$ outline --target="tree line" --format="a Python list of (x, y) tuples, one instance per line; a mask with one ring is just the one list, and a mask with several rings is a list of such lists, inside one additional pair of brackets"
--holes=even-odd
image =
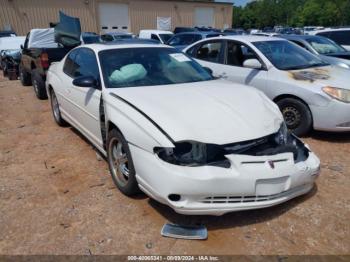
[(256, 0), (249, 3), (244, 7), (240, 7), (234, 6), (233, 11), (233, 27), (241, 27), (246, 29), (251, 28), (257, 28), (272, 27), (277, 25), (297, 27), (310, 26), (337, 26), (350, 25), (350, 0)]

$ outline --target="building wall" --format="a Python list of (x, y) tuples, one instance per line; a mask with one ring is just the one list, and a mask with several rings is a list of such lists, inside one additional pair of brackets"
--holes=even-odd
[(129, 27), (133, 33), (138, 33), (140, 29), (155, 29), (157, 16), (172, 17), (172, 24), (173, 28), (177, 26), (193, 26), (194, 12), (195, 7), (215, 7), (215, 27), (219, 28), (223, 28), (225, 24), (231, 27), (232, 19), (232, 5), (226, 4), (195, 2), (173, 1), (151, 0), (0, 0), (0, 31), (9, 25), (20, 35), (24, 35), (33, 28), (47, 28), (50, 22), (58, 22), (58, 12), (61, 10), (69, 15), (80, 18), (83, 31), (99, 32), (98, 2), (105, 2), (125, 3), (129, 5), (129, 17), (130, 23)]

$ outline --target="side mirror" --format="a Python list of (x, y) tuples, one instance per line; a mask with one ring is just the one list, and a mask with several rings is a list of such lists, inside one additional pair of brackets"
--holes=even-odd
[(207, 67), (203, 67), (205, 71), (206, 71), (211, 75), (213, 75), (213, 70)]
[(24, 48), (23, 43), (22, 45), (21, 43), (20, 47), (23, 51)]
[(74, 79), (72, 83), (74, 86), (83, 87), (92, 88), (96, 88), (98, 86), (98, 82), (97, 81), (94, 77), (90, 76), (82, 76)]
[(253, 69), (262, 69), (262, 65), (259, 60), (255, 59), (249, 59), (245, 61), (244, 60), (243, 67)]

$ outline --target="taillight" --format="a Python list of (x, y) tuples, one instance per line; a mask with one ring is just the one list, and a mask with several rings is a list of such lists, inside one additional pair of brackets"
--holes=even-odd
[(42, 53), (40, 57), (42, 67), (45, 69), (48, 69), (49, 67), (49, 61), (48, 54), (46, 53)]

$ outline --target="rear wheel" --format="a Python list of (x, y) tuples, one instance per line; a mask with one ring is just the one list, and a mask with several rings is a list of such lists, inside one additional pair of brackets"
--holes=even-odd
[(22, 85), (24, 86), (28, 86), (32, 85), (31, 77), (30, 74), (28, 74), (20, 65), (19, 70), (20, 80)]
[(48, 98), (45, 86), (45, 83), (40, 74), (35, 70), (33, 70), (32, 73), (32, 81), (35, 93), (38, 99), (43, 100), (47, 99)]
[(113, 129), (108, 133), (107, 151), (108, 163), (111, 175), (114, 182), (120, 191), (127, 196), (131, 196), (136, 194), (140, 192), (138, 186), (136, 179), (136, 174), (133, 163), (130, 151), (127, 143), (122, 134), (115, 129)]
[(51, 89), (50, 96), (51, 99), (50, 99), (53, 116), (55, 121), (58, 125), (63, 127), (68, 125), (66, 121), (62, 118), (60, 110), (58, 101), (54, 91), (52, 90)]
[(307, 134), (311, 130), (312, 126), (312, 115), (307, 105), (301, 101), (297, 99), (293, 98), (285, 98), (278, 101), (277, 103), (282, 113), (289, 131), (290, 129), (296, 136), (303, 136)]

